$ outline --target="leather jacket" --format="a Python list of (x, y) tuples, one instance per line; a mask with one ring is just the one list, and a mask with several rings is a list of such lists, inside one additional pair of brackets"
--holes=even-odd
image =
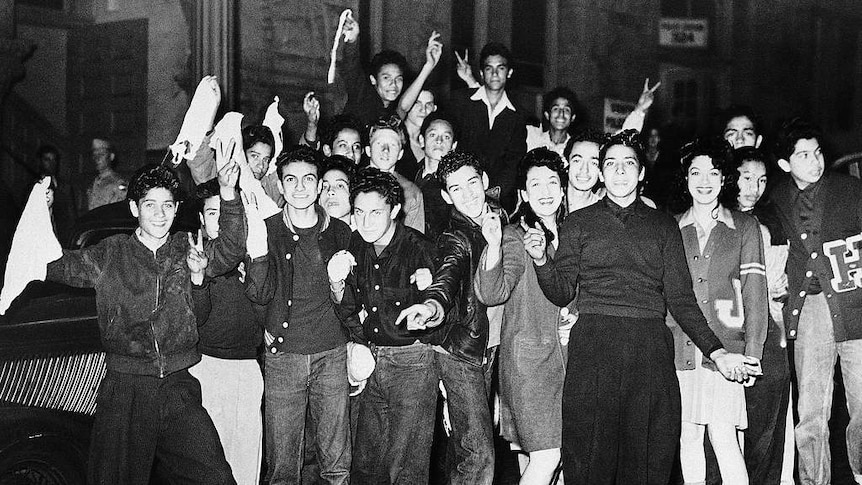
[[(485, 305), (479, 302), (474, 287), (474, 277), (486, 242), (482, 234), (480, 226), (454, 209), (448, 227), (437, 239), (438, 254), (435, 263), (436, 270), (432, 284), (424, 290), (421, 296), (422, 301), (432, 300), (441, 306), (444, 313), (443, 321), (438, 332), (438, 344), (455, 357), (475, 366), (482, 366), (489, 337), (489, 323)], [(492, 210), (501, 211), (492, 205)], [(506, 220), (504, 214), (501, 220)]]

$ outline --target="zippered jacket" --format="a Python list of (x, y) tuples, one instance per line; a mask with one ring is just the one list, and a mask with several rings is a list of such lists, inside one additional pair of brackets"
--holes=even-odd
[[(90, 287), (96, 289), (96, 304), (102, 345), (106, 355), (106, 366), (110, 370), (122, 373), (163, 377), (191, 366), (200, 360), (200, 354), (196, 348), (198, 337), (193, 298), (204, 295), (198, 290), (193, 291), (187, 261), (188, 241), (186, 232), (177, 232), (169, 236), (167, 241), (154, 253), (141, 242), (136, 235), (117, 235), (107, 238), (93, 246), (74, 251), (64, 250), (62, 257), (48, 265), (47, 279), (76, 287)], [(207, 251), (210, 261), (207, 270), (208, 276), (215, 276), (211, 270), (235, 267), (244, 255), (245, 241), (242, 204), (237, 196), (233, 201), (221, 201), (219, 244), (212, 244)]]

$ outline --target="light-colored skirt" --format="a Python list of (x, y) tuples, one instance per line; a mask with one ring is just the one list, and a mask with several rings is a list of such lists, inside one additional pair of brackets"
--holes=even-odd
[(705, 425), (715, 423), (733, 424), (738, 429), (747, 429), (747, 417), (744, 388), (742, 384), (726, 380), (719, 372), (703, 367), (703, 353), (698, 349), (695, 356), (696, 368), (693, 370), (677, 371), (681, 396), (682, 421)]

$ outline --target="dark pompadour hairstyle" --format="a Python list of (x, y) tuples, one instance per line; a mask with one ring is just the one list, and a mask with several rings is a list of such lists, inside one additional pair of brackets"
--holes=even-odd
[(565, 159), (569, 159), (575, 143), (584, 142), (591, 142), (597, 144), (600, 148), (608, 140), (609, 136), (603, 132), (592, 129), (584, 129), (571, 136), (564, 149), (563, 154)]
[(322, 155), (317, 151), (307, 146), (298, 145), (279, 155), (276, 166), (277, 173), (280, 181), (283, 177), (283, 173), (284, 167), (292, 163), (304, 162), (315, 166), (318, 179), (321, 177)]
[(358, 171), (351, 186), (350, 195), (350, 203), (352, 207), (358, 194), (364, 193), (377, 192), (391, 208), (398, 204), (404, 205), (404, 193), (403, 189), (395, 177), (392, 173), (383, 172), (373, 167), (366, 167)]
[(604, 168), (604, 161), (607, 152), (610, 147), (620, 145), (628, 147), (634, 151), (639, 164), (642, 168), (645, 157), (645, 150), (641, 141), (639, 131), (631, 129), (607, 137), (599, 152), (600, 168)]
[(498, 55), (506, 59), (507, 64), (511, 67), (512, 56), (510, 51), (504, 44), (497, 42), (490, 42), (483, 47), (480, 53), (479, 62), (479, 69), (481, 70), (488, 57)]
[(275, 144), (272, 132), (268, 127), (261, 125), (251, 125), (242, 129), (243, 150), (248, 150), (256, 144), (259, 143), (264, 143), (274, 149)]
[(327, 124), (321, 138), (322, 145), (326, 145), (331, 148), (335, 139), (342, 130), (349, 129), (354, 131), (358, 134), (363, 145), (367, 144), (363, 141), (364, 134), (364, 130), (361, 122), (354, 116), (350, 114), (340, 114), (331, 118)]
[(479, 159), (471, 153), (457, 150), (454, 150), (443, 156), (439, 163), (438, 168), (436, 173), (439, 180), (445, 189), (448, 176), (465, 166), (473, 167), (479, 175), (484, 174), (484, 169)]
[(163, 188), (169, 190), (176, 201), (182, 200), (182, 193), (177, 175), (171, 169), (164, 165), (149, 164), (140, 168), (133, 177), (127, 193), (127, 198), (137, 203), (153, 188)]
[(390, 64), (394, 64), (398, 66), (405, 78), (408, 74), (408, 65), (404, 56), (399, 52), (391, 50), (383, 50), (374, 55), (371, 61), (371, 74), (376, 77), (379, 73), (383, 66)]
[(439, 110), (427, 115), (420, 128), (420, 134), (424, 137), (433, 122), (440, 121), (447, 123), (451, 127), (453, 136), (453, 142), (458, 141), (459, 134), (459, 130), (453, 117)]
[(822, 130), (815, 124), (807, 120), (798, 117), (790, 120), (782, 125), (777, 137), (774, 153), (777, 158), (787, 160), (794, 152), (798, 141), (802, 139), (817, 139), (822, 146), (824, 141)]

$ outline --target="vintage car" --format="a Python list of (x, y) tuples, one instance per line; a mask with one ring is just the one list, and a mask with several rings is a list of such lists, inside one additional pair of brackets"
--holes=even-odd
[[(5, 315), (0, 317), (0, 485), (37, 484), (86, 484), (86, 459), (98, 388), (105, 373), (104, 354), (101, 347), (97, 322), (94, 290), (74, 288), (50, 282), (32, 282)], [(123, 202), (93, 210), (79, 220), (68, 246), (74, 249), (92, 245), (109, 236), (117, 234), (131, 234), (138, 225)], [(197, 216), (184, 210), (175, 222), (172, 230), (197, 230)]]

